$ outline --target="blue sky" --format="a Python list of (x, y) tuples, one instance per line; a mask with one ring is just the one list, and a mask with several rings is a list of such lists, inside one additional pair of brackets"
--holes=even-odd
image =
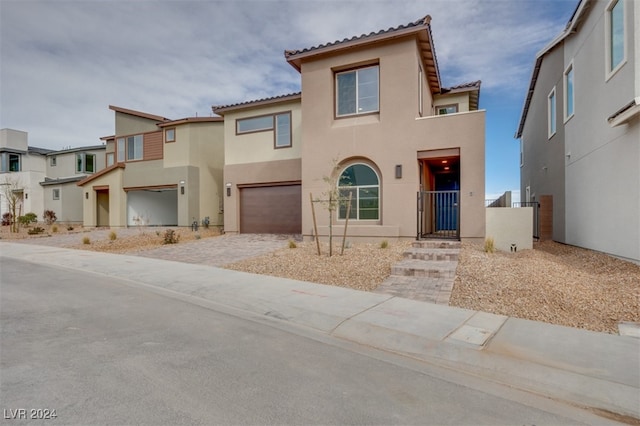
[(519, 190), (519, 143), (513, 139), (536, 54), (564, 28), (579, 0), (440, 0), (418, 1), (379, 0), (253, 0), (142, 0), (120, 1), (94, 0), (0, 0), (0, 127), (29, 131), (29, 145), (54, 149), (100, 144), (99, 137), (114, 134), (111, 104), (176, 119), (191, 116), (210, 116), (212, 105), (227, 104), (300, 91), (300, 76), (283, 58), (284, 49), (298, 49), (405, 24), (431, 14), (434, 42), (443, 84), (449, 86), (482, 79), (480, 107), (487, 110), (486, 155), (486, 198), (493, 198), (508, 190)]

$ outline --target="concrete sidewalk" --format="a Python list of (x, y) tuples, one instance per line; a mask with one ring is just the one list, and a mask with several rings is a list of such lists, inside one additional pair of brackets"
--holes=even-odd
[(612, 335), (421, 302), (386, 295), (226, 270), (214, 267), (138, 257), (2, 242), (0, 246), (0, 255), (57, 267), (82, 270), (128, 280), (156, 291), (206, 306), (222, 305), (273, 318), (380, 349), (402, 354), (581, 406), (594, 408), (640, 419), (640, 338)]

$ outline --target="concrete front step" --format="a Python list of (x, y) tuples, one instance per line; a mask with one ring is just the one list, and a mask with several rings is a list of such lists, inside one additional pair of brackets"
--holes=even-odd
[(391, 275), (406, 276), (441, 278), (455, 278), (457, 262), (441, 261), (428, 261), (416, 259), (405, 259), (391, 266)]
[(403, 253), (403, 257), (406, 259), (416, 259), (428, 261), (459, 261), (459, 249), (452, 248), (442, 249), (412, 247)]
[(412, 244), (413, 247), (418, 248), (446, 249), (457, 249), (461, 248), (461, 242), (456, 240), (422, 240), (418, 241), (414, 241)]

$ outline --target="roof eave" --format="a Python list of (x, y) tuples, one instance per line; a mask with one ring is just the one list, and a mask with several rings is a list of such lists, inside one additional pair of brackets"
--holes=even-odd
[(224, 116), (224, 114), (229, 112), (253, 108), (281, 103), (289, 102), (301, 99), (301, 92), (297, 92), (297, 93), (253, 101), (249, 101), (237, 104), (222, 106), (212, 106), (212, 111), (216, 114)]

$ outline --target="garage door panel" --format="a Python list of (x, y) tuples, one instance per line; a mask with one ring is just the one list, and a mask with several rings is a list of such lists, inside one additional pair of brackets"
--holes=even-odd
[(297, 234), (301, 233), (301, 185), (284, 185), (283, 186), (249, 187), (241, 189), (240, 196), (240, 233), (270, 233)]

